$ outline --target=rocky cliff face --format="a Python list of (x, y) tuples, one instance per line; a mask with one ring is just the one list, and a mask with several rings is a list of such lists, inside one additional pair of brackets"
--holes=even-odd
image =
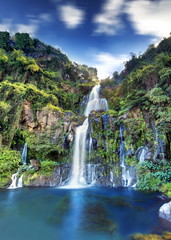
[[(148, 140), (147, 135), (149, 130), (145, 122), (142, 114), (139, 109), (136, 108), (120, 117), (119, 119), (101, 111), (91, 113), (89, 119), (90, 125), (87, 142), (89, 145), (89, 135), (92, 139), (92, 145), (91, 152), (87, 161), (85, 169), (85, 178), (89, 184), (94, 183), (95, 185), (110, 186), (132, 186), (137, 182), (135, 168), (138, 162), (153, 161), (155, 157), (158, 158), (162, 157), (164, 149), (160, 147), (161, 142), (155, 138), (155, 132), (154, 135), (154, 140), (158, 141), (156, 147), (153, 142)], [(27, 128), (29, 131), (41, 136), (42, 133), (47, 133), (50, 137), (50, 142), (67, 150), (70, 155), (66, 155), (70, 164), (72, 160), (72, 150), (75, 128), (78, 124), (71, 113), (62, 114), (55, 111), (44, 109), (41, 111), (37, 111), (35, 115), (36, 122), (34, 116), (30, 103), (26, 102), (23, 106), (21, 124), (22, 128)], [(29, 186), (43, 186), (60, 185), (67, 180), (69, 173), (70, 166), (62, 163), (60, 167), (54, 169), (51, 175), (47, 177), (38, 174), (34, 176), (33, 180), (31, 176), (27, 176), (29, 180)], [(57, 158), (60, 163), (61, 156), (57, 153)], [(121, 126), (124, 126), (122, 134), (121, 138)], [(121, 161), (124, 161), (124, 169), (122, 165)], [(52, 154), (55, 154), (54, 150)]]
[[(29, 146), (29, 154), (30, 152), (29, 158), (42, 158), (41, 152), (43, 149), (42, 147), (44, 146), (44, 151), (46, 151), (47, 145), (49, 153), (52, 152), (52, 155), (56, 156), (56, 162), (60, 157), (60, 152), (64, 152), (65, 150), (72, 149), (73, 140), (76, 126), (80, 123), (72, 112), (61, 112), (55, 109), (50, 109), (44, 108), (38, 111), (33, 111), (31, 103), (27, 101), (25, 101), (22, 108), (22, 111), (19, 125), (22, 133), (25, 131), (26, 133), (26, 140)], [(38, 154), (36, 156), (34, 152)]]
[(29, 130), (30, 131), (39, 132), (44, 131), (47, 129), (52, 129), (60, 124), (58, 123), (62, 121), (63, 125), (63, 128), (64, 132), (70, 131), (74, 131), (75, 127), (74, 123), (72, 122), (72, 118), (74, 115), (74, 114), (70, 112), (62, 113), (61, 112), (56, 110), (50, 109), (45, 108), (39, 111), (33, 112), (31, 103), (27, 101), (25, 101), (23, 105), (21, 117), (20, 122), (20, 126)]
[(47, 174), (43, 174), (38, 171), (39, 172), (34, 172), (34, 174), (26, 174), (24, 177), (24, 186), (35, 187), (49, 187), (60, 186), (66, 182), (67, 182), (71, 167), (71, 164), (62, 164), (59, 166), (54, 168), (54, 169), (51, 174), (45, 175)]
[[(24, 175), (24, 186), (33, 187), (52, 187), (56, 186), (60, 187), (65, 185), (68, 183), (70, 174), (71, 172), (71, 164), (60, 164), (59, 166), (54, 168), (52, 172), (47, 175), (40, 172), (42, 171), (35, 171), (35, 172), (31, 174), (27, 173)], [(115, 176), (114, 175), (114, 167), (111, 166), (107, 164), (91, 164), (89, 163), (85, 165), (85, 178), (87, 185), (99, 186), (108, 187), (121, 187), (122, 185), (122, 180), (121, 175)], [(135, 178), (133, 179), (132, 180), (132, 184), (136, 182), (136, 178)]]
[[(160, 139), (154, 124), (147, 113), (141, 112), (139, 108), (135, 108), (118, 118), (114, 117), (110, 111), (106, 113), (102, 111), (92, 112), (89, 117), (89, 129), (87, 139), (87, 150), (89, 149), (88, 145), (90, 144), (89, 140), (91, 135), (92, 141), (91, 152), (88, 153), (87, 161), (85, 167), (85, 177), (88, 184), (92, 184), (99, 186), (132, 186), (137, 183), (136, 168), (139, 163), (148, 162), (151, 164), (155, 161), (158, 167), (158, 161), (164, 160), (165, 153), (164, 142)], [(70, 112), (62, 113), (53, 109), (49, 109), (45, 108), (35, 112), (32, 109), (31, 103), (24, 101), (20, 122), (21, 130), (29, 132), (26, 139), (29, 147), (29, 159), (37, 159), (41, 160), (48, 159), (58, 162), (59, 166), (55, 168), (47, 175), (38, 170), (32, 174), (26, 174), (24, 180), (26, 186), (59, 186), (66, 182), (70, 173), (72, 158), (72, 152), (75, 133), (75, 128), (84, 121), (84, 117), (76, 117)], [(152, 170), (147, 168), (145, 171), (149, 172)], [(143, 181), (138, 176), (138, 181)]]

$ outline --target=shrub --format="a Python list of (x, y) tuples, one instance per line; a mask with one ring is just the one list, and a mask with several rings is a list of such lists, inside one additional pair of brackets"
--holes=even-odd
[(10, 180), (11, 175), (16, 171), (19, 166), (20, 161), (21, 157), (20, 153), (16, 151), (12, 150), (7, 149), (9, 148), (1, 147), (0, 150), (0, 187), (4, 187)]

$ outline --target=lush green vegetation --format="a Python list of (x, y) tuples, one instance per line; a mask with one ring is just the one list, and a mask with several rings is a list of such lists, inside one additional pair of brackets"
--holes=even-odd
[[(131, 59), (125, 63), (125, 69), (120, 73), (114, 72), (113, 77), (109, 78), (102, 82), (103, 96), (107, 98), (109, 103), (110, 111), (114, 111), (114, 117), (120, 119), (125, 127), (125, 141), (126, 149), (133, 149), (135, 151), (142, 146), (147, 146), (152, 149), (153, 152), (146, 163), (137, 166), (138, 180), (138, 188), (146, 190), (154, 190), (165, 189), (165, 192), (169, 192), (169, 186), (167, 190), (167, 182), (171, 181), (170, 175), (171, 155), (171, 90), (170, 86), (171, 80), (171, 37), (162, 40), (157, 47), (151, 45), (143, 55), (137, 56), (135, 54), (131, 54)], [(163, 142), (164, 148), (165, 156), (154, 156), (159, 143), (159, 139)], [(138, 163), (134, 160), (135, 155), (131, 156), (128, 156), (126, 160), (128, 164), (135, 165)], [(117, 148), (116, 146), (115, 151), (116, 153)], [(164, 157), (164, 163), (162, 162)]]
[(0, 150), (0, 187), (7, 186), (8, 186), (11, 177), (11, 173), (15, 173), (17, 169), (19, 166), (21, 156), (20, 153), (14, 150), (11, 150), (5, 147), (1, 147)]
[(158, 162), (149, 161), (145, 161), (144, 163), (138, 165), (137, 167), (138, 175), (138, 179), (137, 186), (142, 189), (147, 190), (151, 190), (155, 191), (160, 189), (166, 193), (168, 193), (168, 191), (170, 196), (170, 185), (170, 184), (167, 183), (171, 181), (171, 166), (168, 162), (168, 164), (164, 164), (163, 162), (158, 163)]

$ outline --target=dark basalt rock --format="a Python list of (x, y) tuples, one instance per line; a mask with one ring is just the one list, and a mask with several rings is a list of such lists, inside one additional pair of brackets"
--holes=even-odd
[(28, 180), (26, 185), (29, 187), (48, 187), (57, 186), (61, 186), (63, 182), (67, 181), (71, 167), (71, 165), (69, 164), (61, 164), (61, 165), (55, 168), (51, 175), (47, 176), (38, 173), (35, 178), (32, 178), (32, 175), (29, 175), (27, 176)]

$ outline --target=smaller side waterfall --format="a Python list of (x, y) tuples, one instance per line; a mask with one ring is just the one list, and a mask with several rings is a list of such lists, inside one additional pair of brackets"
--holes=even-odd
[(19, 170), (17, 173), (13, 174), (11, 178), (12, 182), (10, 186), (9, 185), (8, 189), (14, 189), (23, 187), (23, 173), (18, 179), (19, 172)]
[(18, 180), (17, 187), (18, 188), (24, 187), (23, 186), (23, 173)]
[(125, 157), (125, 149), (124, 136), (123, 131), (124, 133), (124, 129), (122, 125), (120, 125), (120, 165), (121, 167), (125, 167), (125, 161), (124, 163)]
[(113, 169), (110, 169), (110, 182), (111, 182), (113, 187), (115, 187), (114, 178)]
[(87, 166), (86, 173), (87, 171), (86, 181), (88, 185), (92, 185), (96, 182), (97, 176), (96, 169), (97, 165), (93, 164), (87, 164), (86, 168)]
[[(23, 187), (23, 174), (19, 177), (18, 177), (20, 173), (20, 167), (17, 172), (14, 174), (13, 174), (11, 178), (12, 182), (11, 185), (7, 188), (10, 189), (14, 189)], [(27, 143), (25, 143), (24, 146), (22, 153), (21, 160), (24, 165), (28, 164), (27, 163)]]
[(159, 138), (159, 134), (157, 129), (155, 125), (154, 130), (155, 128), (155, 140), (157, 144), (157, 146), (155, 150), (153, 159), (156, 160), (157, 158), (158, 157), (163, 160), (165, 159), (164, 152), (164, 144), (163, 140)]
[(89, 144), (89, 148), (88, 146), (89, 150), (89, 161), (91, 157), (91, 154), (93, 143), (92, 137), (90, 135)]
[(122, 169), (122, 186), (124, 187), (128, 187), (132, 185), (133, 178), (133, 174), (131, 170), (131, 167), (127, 167), (125, 164), (125, 159), (126, 153), (124, 139), (124, 128), (121, 124), (120, 126), (120, 165)]
[(145, 147), (143, 147), (141, 153), (139, 157), (139, 162), (142, 163), (145, 161), (145, 155), (146, 151)]
[(27, 143), (25, 143), (24, 146), (22, 153), (21, 159), (23, 164), (26, 164), (27, 162)]

